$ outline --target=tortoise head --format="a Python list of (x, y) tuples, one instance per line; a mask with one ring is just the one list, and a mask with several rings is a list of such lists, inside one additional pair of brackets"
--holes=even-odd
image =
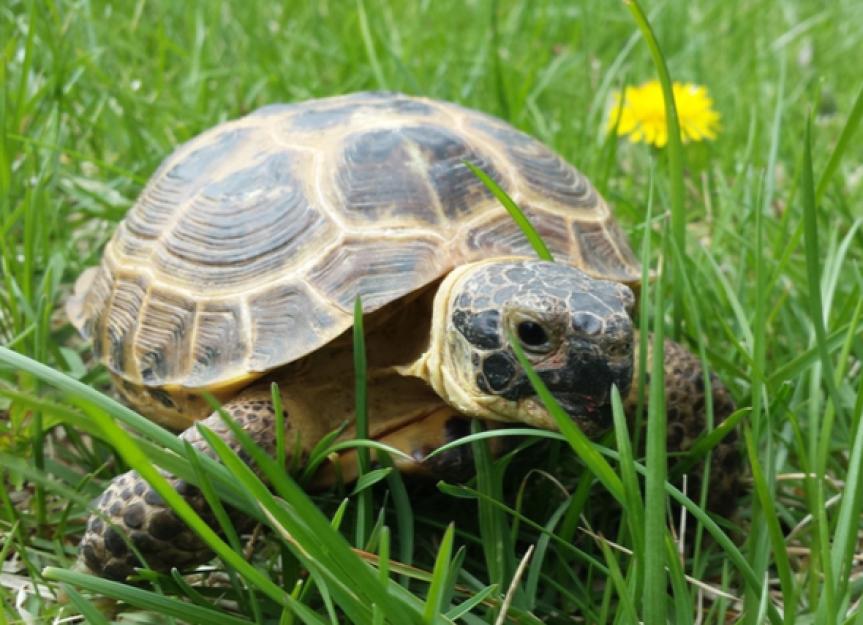
[(621, 284), (592, 278), (572, 266), (528, 259), (493, 259), (458, 267), (442, 282), (436, 297), (432, 337), (424, 374), (437, 392), (454, 407), (471, 416), (506, 421), (517, 421), (547, 429), (557, 429), (516, 358), (511, 340), (518, 340), (536, 372), (560, 404), (587, 435), (597, 435), (611, 424), (610, 389), (615, 384), (624, 397), (630, 388), (633, 368), (633, 332), (631, 314), (635, 299), (630, 289)]

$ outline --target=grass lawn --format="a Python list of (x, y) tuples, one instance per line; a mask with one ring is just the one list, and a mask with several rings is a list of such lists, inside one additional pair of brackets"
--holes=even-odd
[[(612, 91), (657, 77), (650, 51), (626, 3), (585, 0), (231, 2), (7, 0), (0, 7), (0, 229), (0, 340), (7, 349), (0, 353), (0, 623), (47, 623), (81, 616), (97, 624), (115, 619), (103, 597), (118, 599), (123, 622), (266, 623), (661, 623), (863, 623), (863, 482), (863, 207), (863, 72), (863, 5), (857, 0), (644, 2), (673, 79), (706, 86), (722, 119), (715, 140), (684, 145), (683, 176), (660, 149), (607, 136)], [(704, 493), (688, 493), (684, 556), (678, 556), (680, 509), (661, 482), (634, 477), (644, 458), (627, 451), (627, 437), (610, 435), (579, 457), (567, 441), (530, 439), (499, 461), (475, 441), (478, 477), (467, 484), (414, 484), (374, 471), (357, 494), (351, 487), (309, 498), (273, 469), (274, 497), (243, 466), (202, 464), (167, 434), (108, 398), (109, 379), (66, 320), (62, 306), (80, 272), (98, 262), (103, 246), (155, 168), (175, 146), (214, 125), (263, 105), (380, 88), (450, 100), (499, 116), (550, 145), (587, 175), (612, 204), (636, 251), (644, 250), (657, 279), (648, 290), (639, 323), (680, 338), (724, 380), (734, 397), (752, 482), (733, 521), (708, 518), (697, 505)], [(89, 501), (119, 472), (151, 463), (200, 478), (229, 502), (277, 528), (257, 536), (254, 551), (234, 535), (222, 546), (213, 575), (155, 577), (154, 583), (127, 587), (71, 572)], [(647, 464), (658, 468), (665, 452), (653, 446)]]

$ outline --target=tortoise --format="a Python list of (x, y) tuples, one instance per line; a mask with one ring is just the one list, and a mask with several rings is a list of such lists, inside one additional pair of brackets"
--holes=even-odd
[[(469, 418), (557, 429), (518, 363), (509, 339), (514, 336), (555, 398), (583, 431), (594, 437), (609, 428), (612, 384), (627, 398), (638, 359), (632, 316), (641, 270), (607, 203), (580, 172), (537, 140), (497, 118), (447, 102), (377, 91), (267, 107), (205, 132), (178, 148), (158, 169), (108, 243), (101, 264), (82, 273), (67, 304), (68, 315), (110, 373), (118, 394), (140, 413), (174, 430), (204, 452), (207, 448), (193, 423), (201, 419), (236, 449), (238, 444), (202, 395), (210, 392), (258, 445), (273, 453), (276, 437), (271, 382), (278, 383), (285, 414), (286, 440), (298, 440), (301, 456), (323, 437), (354, 417), (351, 335), (355, 298), (361, 297), (368, 353), (369, 436), (406, 452), (395, 463), (402, 471), (461, 476), (473, 465), (466, 445), (427, 460), (429, 451), (468, 432)], [(208, 550), (135, 472), (116, 477), (97, 501), (82, 541), (80, 555), (86, 568), (108, 578), (125, 579), (139, 563), (122, 531), (154, 570), (193, 566), (210, 558)], [(701, 363), (680, 345), (665, 343), (665, 378), (671, 449), (686, 449), (705, 428), (705, 390)], [(553, 253), (557, 262), (539, 261), (521, 230), (465, 162), (481, 168), (518, 203)], [(737, 487), (739, 459), (732, 435), (715, 450), (711, 497), (719, 502)], [(715, 417), (722, 419), (734, 408), (726, 388), (714, 376), (711, 381)], [(175, 487), (203, 516), (209, 514), (203, 497), (193, 485), (172, 477)], [(350, 479), (355, 463), (344, 455), (340, 473)], [(320, 484), (326, 484), (335, 470), (322, 468)]]

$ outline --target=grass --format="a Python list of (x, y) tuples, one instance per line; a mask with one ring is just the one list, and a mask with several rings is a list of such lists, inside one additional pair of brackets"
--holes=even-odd
[[(863, 34), (863, 9), (857, 1), (647, 3), (643, 6), (672, 79), (706, 84), (723, 119), (716, 142), (683, 146), (682, 177), (660, 151), (607, 138), (604, 129), (610, 90), (655, 77), (655, 60), (625, 3), (504, 1), (391, 3), (378, 0), (281, 5), (277, 3), (53, 2), (11, 0), (0, 7), (0, 128), (0, 341), (43, 367), (5, 350), (0, 356), (0, 605), (0, 622), (46, 621), (80, 614), (97, 623), (101, 596), (114, 597), (139, 620), (238, 623), (496, 623), (632, 623), (863, 623), (861, 553), (863, 415), (863, 142), (863, 84), (856, 59)], [(479, 474), (473, 484), (404, 485), (397, 473), (366, 473), (363, 488), (308, 497), (270, 461), (271, 492), (224, 448), (224, 465), (188, 451), (172, 436), (100, 393), (109, 382), (63, 317), (62, 304), (79, 272), (98, 261), (102, 247), (148, 177), (173, 147), (206, 128), (268, 104), (378, 87), (434, 96), (497, 114), (552, 146), (588, 175), (612, 204), (631, 241), (664, 276), (645, 291), (639, 324), (677, 335), (727, 383), (736, 401), (753, 484), (733, 523), (706, 516), (699, 505), (705, 493), (683, 493), (648, 470), (634, 449), (645, 433), (616, 416), (616, 438), (571, 447), (567, 432), (544, 444), (524, 437), (503, 459), (490, 458), (482, 431), (473, 436)], [(128, 465), (146, 469), (154, 463), (191, 479), (204, 474), (210, 492), (274, 528), (251, 560), (237, 556), (236, 540), (211, 537), (229, 574), (211, 576), (205, 585), (166, 575), (138, 589), (70, 572), (88, 501)], [(665, 498), (688, 510), (687, 556), (676, 556)], [(664, 453), (654, 432), (646, 463), (659, 466)]]

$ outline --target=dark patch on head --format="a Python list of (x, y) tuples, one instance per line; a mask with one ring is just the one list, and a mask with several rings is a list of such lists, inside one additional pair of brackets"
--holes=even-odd
[(476, 313), (468, 310), (456, 309), (452, 315), (453, 323), (457, 330), (475, 347), (481, 349), (496, 349), (501, 347), (499, 332), (500, 318), (500, 311), (495, 309), (484, 310)]
[(516, 363), (512, 357), (507, 352), (499, 351), (488, 356), (483, 360), (482, 367), (482, 371), (493, 393), (499, 393), (509, 385), (515, 376), (517, 370)]
[[(486, 265), (463, 281), (455, 301), (465, 300), (465, 308), (455, 307), (451, 313), (454, 325), (480, 356), (481, 366), (473, 365), (473, 374), (480, 391), (514, 401), (536, 396), (536, 392), (518, 365), (508, 341), (500, 336), (502, 327), (514, 327), (539, 376), (565, 410), (587, 430), (594, 434), (611, 424), (609, 399), (610, 387), (615, 384), (625, 396), (631, 384), (632, 366), (632, 325), (627, 315), (625, 287), (615, 283), (593, 279), (575, 267), (539, 261), (526, 260)], [(479, 303), (482, 299), (494, 299), (486, 308)], [(484, 340), (490, 335), (494, 336), (494, 342)]]
[(87, 527), (87, 531), (97, 534), (101, 534), (103, 527), (103, 522), (99, 517), (93, 516), (88, 522)]

